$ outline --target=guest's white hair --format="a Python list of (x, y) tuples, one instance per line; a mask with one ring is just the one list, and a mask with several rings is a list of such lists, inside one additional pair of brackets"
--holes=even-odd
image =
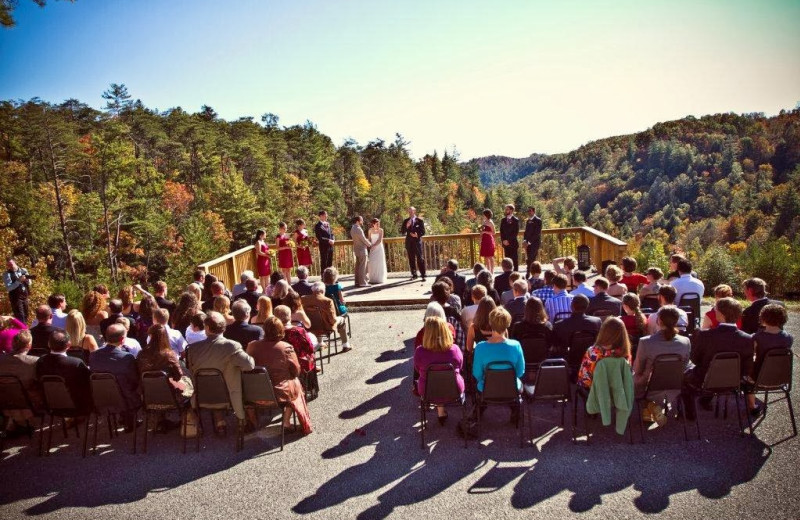
[(248, 279), (253, 279), (254, 277), (254, 272), (250, 270), (246, 270), (241, 273), (240, 278), (241, 283), (245, 283)]
[(326, 288), (324, 283), (320, 281), (316, 281), (318, 282), (313, 283), (311, 287), (311, 289), (312, 293), (317, 294), (324, 294)]
[(424, 318), (426, 319), (430, 317), (438, 317), (442, 319), (446, 319), (445, 312), (442, 306), (437, 302), (430, 302), (426, 309)]

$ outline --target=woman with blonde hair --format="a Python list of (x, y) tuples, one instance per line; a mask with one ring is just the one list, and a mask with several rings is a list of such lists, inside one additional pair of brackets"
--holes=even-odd
[(250, 323), (254, 325), (262, 325), (266, 321), (268, 317), (272, 316), (273, 310), (272, 302), (269, 296), (261, 295), (257, 301), (257, 315), (250, 319)]
[(609, 282), (609, 286), (606, 292), (609, 296), (619, 298), (626, 294), (628, 291), (627, 287), (621, 282), (623, 274), (622, 269), (616, 265), (611, 264), (606, 270), (605, 276)]
[[(719, 325), (716, 315), (715, 305), (703, 317), (701, 326), (701, 330), (714, 329)], [(721, 284), (713, 288), (715, 302), (722, 298), (729, 297), (733, 297), (733, 290), (728, 284)], [(741, 328), (742, 323), (740, 318), (737, 322), (737, 327)]]
[(68, 313), (65, 326), (67, 332), (71, 338), (72, 348), (79, 348), (91, 352), (98, 349), (98, 344), (96, 340), (91, 334), (87, 333), (87, 324), (82, 313), (75, 308)]
[(100, 326), (100, 322), (108, 318), (108, 313), (105, 309), (107, 308), (107, 301), (104, 295), (96, 291), (89, 291), (84, 297), (82, 301), (81, 309), (86, 328), (86, 332), (94, 337), (96, 346), (102, 339), (102, 335)]
[[(417, 382), (417, 391), (420, 396), (424, 396), (428, 369), (432, 364), (447, 363), (451, 365), (455, 372), (457, 384), (460, 392), (463, 396), (465, 386), (461, 372), (464, 360), (460, 348), (454, 343), (451, 328), (445, 319), (433, 316), (426, 318), (424, 323), (422, 344), (415, 349), (413, 361), (415, 370), (419, 375)], [(434, 402), (437, 406), (437, 412), (439, 423), (444, 426), (447, 417), (447, 413), (445, 407)]]
[(600, 360), (606, 357), (625, 357), (629, 364), (631, 360), (631, 345), (625, 325), (619, 317), (610, 317), (603, 322), (594, 345), (588, 348), (583, 357), (579, 371), (577, 384), (581, 388), (588, 391), (591, 387), (595, 367)]
[(214, 300), (213, 310), (222, 314), (226, 321), (226, 325), (230, 325), (235, 322), (235, 320), (231, 313), (230, 303), (230, 299), (226, 296), (217, 296)]

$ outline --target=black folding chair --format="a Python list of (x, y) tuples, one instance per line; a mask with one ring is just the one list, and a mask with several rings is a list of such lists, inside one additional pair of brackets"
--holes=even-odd
[[(277, 409), (281, 412), (279, 416), (281, 431), (281, 451), (283, 450), (285, 442), (285, 429), (283, 419), (283, 410), (287, 405), (279, 402), (275, 396), (273, 384), (265, 367), (258, 366), (251, 370), (242, 372), (242, 379), (243, 401), (245, 406), (254, 408), (258, 418), (258, 411), (262, 410)], [(272, 422), (272, 418), (266, 425), (269, 426)]]
[[(766, 352), (753, 389), (754, 394), (761, 391), (765, 392), (764, 399), (764, 415), (767, 411), (769, 392), (774, 391), (783, 392), (785, 396), (793, 430), (793, 436), (797, 436), (797, 428), (790, 395), (792, 383), (793, 355), (791, 349), (774, 349)], [(750, 423), (751, 434), (754, 426)]]
[(522, 397), (517, 385), (516, 373), (512, 364), (506, 361), (497, 361), (488, 363), (484, 370), (484, 391), (478, 394), (478, 446), (482, 437), (482, 409), (487, 406), (507, 406), (516, 407), (518, 416), (522, 426), (518, 422), (517, 427), (520, 431), (520, 448), (524, 442), (524, 408), (522, 404)]
[[(345, 341), (338, 334), (335, 326), (331, 328), (327, 327), (322, 317), (321, 311), (315, 308), (311, 308), (306, 311), (311, 323), (310, 331), (317, 336), (320, 341), (325, 341), (327, 345), (328, 351), (327, 355), (328, 363), (330, 363), (331, 351), (332, 346), (336, 354), (338, 354), (339, 343)], [(323, 355), (322, 354), (322, 349), (320, 349), (320, 363), (322, 364)]]
[[(642, 403), (649, 401), (661, 402), (661, 406), (665, 408), (667, 401), (667, 392), (674, 392), (679, 395), (682, 389), (685, 363), (678, 354), (661, 354), (654, 359), (652, 370), (644, 394), (635, 397), (640, 427), (640, 435), (643, 443), (645, 442), (644, 433), (645, 429), (642, 417)], [(688, 441), (688, 435), (686, 425), (686, 420), (682, 404), (682, 400), (677, 398), (677, 415), (682, 418), (685, 440)], [(653, 396), (661, 398), (656, 400)]]
[[(110, 373), (93, 373), (90, 377), (90, 383), (92, 391), (94, 422), (94, 429), (92, 453), (97, 454), (99, 416), (105, 413), (109, 434), (109, 439), (118, 436), (117, 432), (118, 428), (116, 416), (122, 414), (133, 413), (133, 454), (136, 454), (137, 439), (136, 424), (139, 408), (130, 409), (123, 396), (116, 377)], [(86, 420), (85, 435), (88, 439), (88, 432), (91, 416)]]
[(550, 345), (544, 336), (532, 336), (523, 339), (519, 339), (522, 349), (526, 365), (529, 364), (539, 364), (547, 358)]
[[(74, 420), (74, 427), (77, 438), (81, 438), (77, 423), (77, 419), (83, 417), (88, 421), (88, 417), (86, 413), (78, 409), (71, 395), (63, 377), (54, 375), (48, 375), (40, 377), (40, 382), (42, 386), (47, 413), (51, 416), (48, 431), (47, 449), (44, 456), (49, 456), (51, 447), (52, 435), (54, 418), (57, 417), (61, 419), (63, 432), (65, 439), (67, 436), (66, 419), (70, 418)], [(85, 456), (87, 445), (87, 439), (84, 435), (82, 455)]]
[[(601, 414), (589, 414), (586, 408), (586, 403), (588, 399), (590, 391), (580, 386), (576, 386), (575, 401), (573, 407), (573, 423), (572, 430), (573, 442), (576, 442), (577, 437), (575, 431), (577, 428), (577, 406), (580, 401), (583, 401), (584, 415), (584, 426), (587, 440), (587, 444), (591, 444), (591, 438), (593, 434), (592, 429), (590, 426), (590, 415), (598, 416)], [(632, 429), (630, 426), (630, 415), (626, 427), (629, 434), (629, 442), (633, 445), (633, 434)], [(605, 362), (606, 358), (598, 360), (595, 371), (600, 364)], [(631, 410), (631, 414), (635, 411)], [(594, 381), (593, 385), (597, 383)]]
[[(728, 410), (728, 394), (733, 394), (736, 402), (736, 414), (739, 425), (739, 430), (743, 432), (743, 428), (739, 406), (739, 398), (741, 393), (741, 377), (740, 366), (741, 362), (739, 354), (735, 352), (719, 352), (712, 358), (698, 397), (707, 397), (716, 398), (715, 409), (715, 417), (719, 417), (719, 395), (726, 395), (723, 418), (727, 420)], [(698, 413), (695, 422), (699, 439), (701, 437)]]
[(73, 357), (79, 359), (88, 365), (89, 357), (89, 351), (82, 348), (70, 348), (65, 352), (69, 357)]
[[(200, 446), (200, 434), (203, 429), (201, 414), (202, 410), (212, 411), (212, 425), (213, 423), (213, 411), (223, 411), (227, 413), (233, 411), (232, 403), (226, 382), (220, 369), (204, 368), (194, 372), (195, 391), (194, 396), (194, 406), (199, 427), (196, 439), (196, 451), (199, 452)], [(239, 452), (243, 443), (243, 420), (236, 418), (235, 451)]]
[(660, 307), (660, 303), (658, 295), (649, 295), (641, 297), (641, 306), (643, 313), (645, 308), (653, 310), (652, 312), (658, 311)]
[[(426, 376), (425, 395), (420, 397), (420, 406), (421, 416), (420, 421), (421, 447), (425, 449), (425, 432), (427, 425), (427, 410), (433, 404), (441, 406), (462, 406), (462, 423), (466, 416), (466, 402), (465, 395), (459, 390), (455, 370), (450, 363), (433, 363), (426, 368)], [(464, 447), (467, 448), (467, 435), (464, 435)]]
[(691, 306), (679, 306), (679, 309), (684, 311), (687, 316), (687, 326), (685, 330), (685, 335), (690, 336), (694, 333), (697, 328), (697, 321), (696, 319), (697, 315)]
[(546, 401), (554, 403), (561, 403), (561, 425), (563, 429), (567, 403), (572, 401), (568, 369), (566, 360), (562, 358), (548, 359), (542, 362), (538, 369), (532, 386), (523, 384), (523, 395), (531, 404), (530, 421), (531, 440), (533, 443), (533, 407), (537, 401)]
[(36, 357), (41, 357), (49, 353), (49, 349), (47, 348), (40, 347), (36, 348), (31, 348), (27, 354)]
[(619, 316), (619, 314), (614, 312), (607, 309), (598, 309), (593, 311), (590, 315), (596, 317), (600, 318), (603, 322), (611, 317)]
[(577, 375), (584, 355), (587, 349), (595, 343), (598, 332), (587, 330), (573, 332), (569, 340), (567, 355), (567, 360), (570, 376), (570, 381), (574, 384), (577, 380)]
[(699, 320), (701, 316), (701, 311), (702, 295), (695, 292), (682, 294), (678, 304), (679, 307), (688, 307), (691, 309), (695, 322), (692, 331), (700, 325)]
[[(30, 396), (20, 379), (16, 376), (11, 374), (0, 374), (0, 410), (13, 411), (30, 411), (33, 416), (40, 419), (39, 430), (40, 435), (39, 450), (39, 456), (41, 456), (43, 448), (44, 422), (44, 414), (41, 410), (37, 410), (32, 403)], [(0, 437), (0, 453), (4, 450), (5, 436)], [(29, 428), (31, 427), (30, 421), (26, 421)], [(28, 436), (32, 439), (32, 433)]]
[(151, 414), (157, 414), (174, 409), (181, 415), (182, 447), (182, 453), (186, 454), (186, 440), (188, 412), (190, 408), (189, 400), (179, 399), (167, 375), (164, 371), (147, 371), (141, 374), (141, 384), (145, 415), (144, 446), (144, 453), (147, 453), (147, 431), (149, 426)]

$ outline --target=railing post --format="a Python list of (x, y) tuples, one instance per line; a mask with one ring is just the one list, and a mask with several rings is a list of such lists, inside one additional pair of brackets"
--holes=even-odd
[(475, 256), (475, 249), (474, 236), (470, 234), (469, 241), (470, 263), (470, 267), (475, 265), (476, 261)]

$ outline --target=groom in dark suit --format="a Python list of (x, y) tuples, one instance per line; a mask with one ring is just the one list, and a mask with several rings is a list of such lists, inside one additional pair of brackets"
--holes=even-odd
[(520, 225), (519, 220), (514, 214), (515, 208), (512, 204), (505, 205), (505, 215), (500, 224), (500, 235), (504, 251), (504, 257), (512, 259), (514, 272), (519, 270), (518, 255), (519, 244), (518, 239), (519, 229)]
[(328, 216), (326, 211), (323, 210), (318, 213), (319, 220), (314, 227), (314, 232), (319, 244), (320, 258), (320, 265), (321, 271), (332, 266), (333, 258), (334, 236), (330, 224), (327, 220)]
[(417, 267), (424, 282), (426, 277), (425, 264), (422, 248), (422, 237), (425, 233), (424, 223), (422, 219), (417, 216), (415, 207), (409, 207), (409, 217), (404, 220), (401, 228), (400, 233), (405, 235), (405, 245), (409, 261), (410, 271), (412, 276), (412, 280), (417, 278)]

